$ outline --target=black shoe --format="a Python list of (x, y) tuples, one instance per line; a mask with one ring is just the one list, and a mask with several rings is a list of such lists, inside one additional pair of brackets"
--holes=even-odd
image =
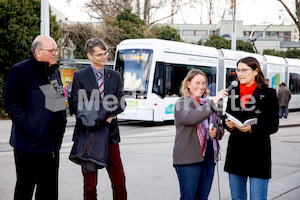
[(278, 117), (281, 118), (283, 117)]
[(287, 116), (283, 117), (286, 118), (287, 118)]

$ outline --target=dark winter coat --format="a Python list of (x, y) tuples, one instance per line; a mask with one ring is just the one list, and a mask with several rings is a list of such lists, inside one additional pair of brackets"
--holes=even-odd
[[(247, 103), (245, 108), (247, 108), (251, 111), (246, 111), (246, 109), (242, 109), (240, 105), (240, 90), (239, 86), (231, 91), (228, 101), (226, 112), (230, 113), (242, 121), (252, 118), (258, 118), (258, 123), (251, 126), (252, 133), (246, 132), (242, 132), (235, 128), (231, 130), (224, 124), (230, 132), (230, 133), (225, 164), (225, 171), (234, 174), (259, 178), (267, 179), (271, 178), (271, 146), (270, 135), (277, 132), (279, 123), (278, 108), (278, 103), (275, 90), (271, 88), (260, 89), (258, 88), (253, 92), (253, 96), (255, 99), (255, 104)], [(239, 110), (234, 109), (233, 105), (238, 109)], [(251, 107), (254, 109), (249, 109)]]
[(49, 66), (49, 62), (38, 62), (32, 54), (30, 58), (15, 65), (11, 68), (7, 80), (4, 95), (4, 104), (5, 110), (9, 115), (13, 123), (10, 140), (10, 144), (16, 149), (33, 153), (47, 153), (59, 150), (61, 146), (63, 135), (65, 131), (66, 119), (66, 115), (65, 110), (61, 110), (54, 112), (46, 108), (46, 97), (40, 87), (51, 83), (50, 81), (56, 80), (59, 86), (62, 86), (58, 65)]
[(99, 111), (94, 109), (94, 105), (91, 110), (87, 110), (85, 106), (78, 116), (74, 132), (73, 140), (74, 142), (69, 158), (72, 161), (80, 165), (84, 165), (87, 161), (96, 164), (97, 168), (102, 168), (107, 166), (107, 161), (109, 138), (109, 126), (106, 120), (110, 114), (109, 112), (105, 110), (101, 103)]

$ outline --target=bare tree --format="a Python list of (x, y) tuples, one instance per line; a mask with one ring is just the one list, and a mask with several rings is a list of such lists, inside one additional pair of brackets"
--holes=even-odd
[(231, 19), (232, 15), (232, 0), (190, 0), (189, 2), (189, 6), (194, 9), (199, 17), (200, 21), (200, 24), (204, 24), (202, 23), (207, 20), (209, 24), (211, 24), (221, 20)]
[(214, 9), (213, 0), (205, 0), (207, 1), (207, 5), (208, 13), (209, 24), (212, 24), (212, 18), (214, 14)]
[[(165, 19), (167, 19), (175, 15), (179, 10), (182, 5), (183, 0), (157, 0), (153, 1), (149, 0), (142, 0), (144, 1), (138, 0), (89, 0), (85, 5), (86, 10), (90, 17), (101, 20), (108, 21), (115, 19), (118, 14), (126, 8), (130, 8), (135, 11), (137, 15), (141, 18), (150, 26), (155, 23)], [(171, 7), (169, 6), (172, 5), (172, 11), (167, 13), (163, 16), (159, 18), (156, 17), (157, 12), (163, 8)], [(72, 2), (72, 0), (67, 0), (68, 3)]]
[(291, 9), (287, 6), (285, 2), (282, 1), (284, 0), (276, 0), (279, 1), (281, 3), (288, 13), (296, 25), (298, 29), (299, 39), (300, 41), (300, 0), (295, 0), (295, 5), (294, 3), (295, 9), (295, 13), (293, 13)]
[(133, 0), (89, 0), (85, 5), (87, 11), (89, 15), (93, 18), (101, 20), (101, 19), (105, 21), (109, 21), (113, 19), (122, 11), (126, 8), (131, 8), (131, 4)]
[(140, 5), (140, 0), (136, 0), (136, 6), (137, 14), (141, 19)]
[[(146, 22), (148, 25), (148, 27), (160, 21), (171, 18), (179, 12), (181, 8), (182, 7), (190, 3), (186, 2), (184, 4), (183, 0), (164, 0), (166, 1), (161, 0), (156, 3), (149, 6), (151, 6), (150, 8), (151, 12), (150, 13), (149, 18)], [(157, 18), (157, 16), (156, 15), (159, 10), (163, 8), (170, 8), (170, 4), (171, 6), (171, 11), (167, 13), (165, 13), (163, 17)]]

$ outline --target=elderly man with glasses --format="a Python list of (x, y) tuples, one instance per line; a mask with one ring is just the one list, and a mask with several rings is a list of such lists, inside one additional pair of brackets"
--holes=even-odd
[[(66, 122), (66, 116), (64, 106), (59, 106), (58, 110), (54, 107), (51, 111), (47, 105), (47, 101), (52, 102), (57, 101), (56, 97), (60, 97), (60, 92), (63, 93), (63, 86), (57, 64), (56, 63), (58, 52), (56, 43), (51, 37), (40, 35), (34, 39), (31, 47), (30, 58), (14, 65), (10, 70), (6, 83), (4, 95), (4, 106), (12, 121), (12, 127), (10, 141), (10, 145), (14, 147), (14, 152), (16, 172), (16, 183), (14, 197), (15, 200), (27, 200), (32, 199), (33, 193), (35, 188), (35, 200), (54, 200), (58, 199), (58, 178), (59, 152), (65, 130)], [(43, 88), (48, 88), (45, 95)], [(48, 95), (52, 92), (52, 100)]]

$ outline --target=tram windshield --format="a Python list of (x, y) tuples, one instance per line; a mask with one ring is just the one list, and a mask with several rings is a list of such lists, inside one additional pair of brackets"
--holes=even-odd
[(137, 93), (141, 95), (146, 95), (148, 87), (150, 70), (152, 61), (153, 51), (145, 49), (132, 49), (128, 50), (119, 50), (117, 54), (117, 58), (115, 70), (121, 73), (121, 76), (123, 80), (124, 88), (125, 93), (130, 95), (133, 93)]

